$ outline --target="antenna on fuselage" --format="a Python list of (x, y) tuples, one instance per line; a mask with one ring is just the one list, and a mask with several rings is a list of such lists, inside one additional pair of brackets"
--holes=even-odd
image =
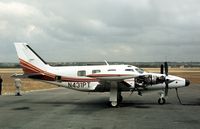
[(109, 64), (105, 59), (104, 62), (107, 64), (105, 65), (109, 65)]

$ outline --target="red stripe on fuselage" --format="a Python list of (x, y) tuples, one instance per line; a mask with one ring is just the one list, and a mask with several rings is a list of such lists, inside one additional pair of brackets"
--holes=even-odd
[(40, 69), (25, 61), (21, 59), (20, 60), (20, 65), (23, 67), (27, 67), (25, 68), (29, 69), (35, 73), (37, 73), (42, 71), (44, 71)]
[[(24, 73), (30, 74), (33, 73), (41, 73), (42, 77), (41, 79), (44, 80), (51, 81), (55, 81), (56, 74), (50, 73), (43, 70), (25, 61), (21, 59), (20, 60), (20, 64), (23, 69)], [(91, 78), (80, 78), (70, 77), (62, 76), (61, 81), (70, 82), (97, 82), (97, 79)]]

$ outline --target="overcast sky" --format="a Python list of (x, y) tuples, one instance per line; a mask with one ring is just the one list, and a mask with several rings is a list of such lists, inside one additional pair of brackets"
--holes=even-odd
[(200, 0), (50, 0), (0, 0), (0, 62), (18, 62), (13, 42), (26, 42), (42, 57), (47, 61), (61, 61), (65, 62), (78, 61), (101, 61), (105, 60), (112, 61), (153, 61), (200, 61)]

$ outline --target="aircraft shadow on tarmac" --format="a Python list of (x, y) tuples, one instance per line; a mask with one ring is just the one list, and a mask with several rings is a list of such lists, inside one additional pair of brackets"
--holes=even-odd
[[(69, 105), (84, 106), (96, 107), (103, 108), (110, 107), (110, 105), (108, 101), (103, 99), (92, 100), (88, 101), (78, 101), (81, 99), (75, 99), (77, 100), (63, 101), (43, 101), (35, 102), (33, 103), (42, 104), (48, 104), (56, 107)], [(136, 101), (125, 101), (121, 103), (120, 102), (119, 107), (126, 107), (143, 108), (151, 108), (151, 106), (157, 106), (155, 105), (161, 106), (163, 105), (160, 105), (156, 102), (152, 102)], [(189, 102), (184, 102), (181, 104), (178, 103), (178, 101), (175, 105), (192, 106), (200, 106), (200, 98), (195, 101)], [(165, 105), (167, 105), (174, 104), (174, 103), (167, 102)]]
[[(110, 105), (108, 101), (107, 100), (97, 99), (99, 100), (81, 101), (47, 101), (31, 102), (38, 105), (48, 105), (48, 107), (51, 106), (57, 108), (61, 108), (63, 110), (69, 110), (68, 114), (80, 114), (85, 115), (92, 114), (98, 111), (105, 110), (114, 109)], [(155, 105), (159, 105), (155, 103), (136, 103), (128, 101), (128, 102), (125, 101), (119, 105), (117, 109), (115, 109), (113, 110), (117, 110), (121, 108), (133, 108), (142, 109), (146, 109), (153, 108), (150, 106)], [(34, 110), (34, 107), (31, 107), (31, 110)], [(20, 109), (19, 107), (18, 111)]]
[[(108, 108), (112, 108), (111, 107), (107, 98), (100, 98), (96, 99), (96, 98), (94, 99), (80, 99), (62, 100), (49, 100), (35, 101), (31, 101), (22, 99), (22, 100), (16, 102), (16, 103), (20, 103), (22, 102), (26, 104), (28, 103), (32, 105), (34, 105), (36, 104), (37, 106), (44, 105), (48, 105), (48, 108), (50, 105), (51, 109), (53, 107), (57, 108), (70, 106), (74, 107), (75, 112), (76, 111), (81, 110), (79, 109), (86, 111), (84, 110), (90, 109), (90, 111), (96, 111)], [(118, 108), (124, 108), (128, 107), (132, 108), (145, 109), (154, 108), (158, 106), (160, 107), (164, 107), (172, 105), (189, 106), (200, 106), (200, 98), (194, 98), (193, 100), (185, 99), (185, 97), (182, 101), (182, 104), (179, 104), (178, 100), (174, 100), (172, 103), (169, 101), (164, 105), (159, 105), (156, 101), (138, 100), (126, 100), (119, 104)], [(33, 110), (34, 106), (33, 107), (29, 107), (28, 105), (26, 106), (24, 106), (12, 108), (12, 110), (25, 110), (29, 111)], [(72, 112), (73, 114), (73, 111)]]
[[(65, 107), (71, 106), (70, 113), (71, 114), (75, 114), (80, 113), (78, 114), (83, 114), (88, 115), (86, 114), (91, 114), (94, 112), (101, 110), (112, 108), (107, 100), (102, 99), (86, 101), (80, 101), (77, 99), (76, 101), (72, 100), (68, 101), (40, 101), (28, 102), (29, 103), (38, 105), (36, 106), (44, 105), (48, 105), (47, 107), (63, 108), (65, 111)], [(173, 105), (174, 105), (173, 103), (167, 103), (164, 105), (160, 105), (155, 102), (133, 101), (125, 101), (118, 106), (120, 108), (129, 108), (146, 109), (155, 108), (156, 106), (163, 107), (163, 106), (167, 108), (166, 106)], [(20, 107), (17, 107), (12, 109), (12, 110), (19, 111), (31, 111), (35, 110), (34, 107), (24, 106)], [(194, 102), (194, 101), (191, 103), (183, 103), (182, 105), (178, 103), (175, 104), (175, 105), (186, 106), (200, 106), (200, 99), (198, 99), (199, 101)], [(37, 111), (37, 108), (36, 109)]]
[[(44, 101), (34, 102), (32, 103), (39, 104), (44, 104), (51, 105), (57, 107), (65, 106), (69, 105), (73, 105), (83, 107), (100, 108), (109, 108), (111, 107), (109, 102), (107, 100), (101, 99), (96, 99), (98, 100), (82, 101), (77, 100), (73, 101), (75, 100), (67, 101)], [(141, 108), (141, 109), (144, 108), (144, 109), (147, 108), (151, 108), (151, 106), (159, 105), (159, 104), (152, 102), (153, 103), (149, 102), (148, 103), (146, 102), (142, 102), (136, 101), (138, 102), (130, 101), (125, 101), (121, 103), (120, 103), (118, 107), (126, 107)], [(167, 104), (169, 104), (168, 102)]]

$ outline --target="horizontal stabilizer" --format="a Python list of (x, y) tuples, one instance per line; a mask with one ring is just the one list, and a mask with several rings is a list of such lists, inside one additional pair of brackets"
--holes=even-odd
[(14, 74), (10, 77), (17, 78), (37, 78), (43, 76), (45, 74), (39, 73), (34, 73), (30, 74)]

